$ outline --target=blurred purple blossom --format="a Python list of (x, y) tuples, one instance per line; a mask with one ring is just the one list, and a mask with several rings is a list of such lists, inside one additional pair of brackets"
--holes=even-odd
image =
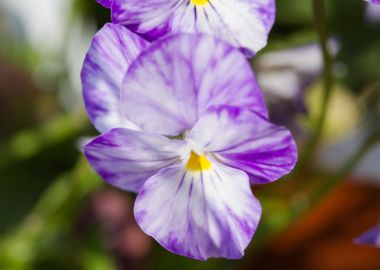
[(371, 23), (376, 23), (380, 22), (380, 5), (367, 5), (366, 9), (366, 13), (365, 16), (367, 21)]
[(371, 229), (356, 239), (354, 241), (360, 244), (372, 245), (376, 246), (380, 248), (380, 224), (375, 227)]
[[(323, 62), (321, 50), (317, 42), (312, 44), (304, 45), (278, 51), (267, 53), (259, 57), (255, 65), (257, 72), (257, 77), (264, 94), (270, 116), (270, 120), (277, 124), (284, 125), (294, 130), (298, 129), (297, 125), (295, 122), (295, 117), (301, 114), (306, 114), (308, 111), (305, 104), (304, 98), (305, 90), (313, 84), (320, 76), (323, 69)], [(330, 40), (329, 44), (331, 52), (335, 55), (339, 47), (337, 40)]]

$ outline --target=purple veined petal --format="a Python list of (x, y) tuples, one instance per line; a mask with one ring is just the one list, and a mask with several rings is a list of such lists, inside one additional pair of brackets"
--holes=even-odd
[(271, 182), (290, 172), (295, 166), (297, 159), (297, 148), (291, 134), (286, 128), (272, 124), (258, 114), (248, 110), (235, 107), (222, 106), (210, 109), (207, 115), (203, 116), (194, 127), (190, 133), (189, 138), (206, 151), (214, 153), (220, 161), (227, 165), (245, 171), (250, 177), (251, 184), (261, 184)]
[(96, 0), (98, 3), (104, 7), (109, 8), (111, 8), (112, 2), (112, 0)]
[(378, 225), (362, 235), (356, 239), (355, 238), (355, 242), (359, 244), (372, 245), (376, 246), (380, 248), (380, 224)]
[(136, 200), (134, 209), (136, 221), (144, 232), (156, 239), (162, 246), (172, 252), (195, 259), (204, 260), (213, 257), (221, 257), (233, 259), (241, 258), (258, 225), (261, 214), (261, 205), (252, 194), (249, 184), (248, 176), (243, 172), (214, 162), (211, 169), (202, 172), (188, 172), (180, 165), (165, 169), (149, 179), (143, 186)]
[(124, 25), (133, 31), (144, 36), (150, 40), (154, 40), (163, 36), (170, 32), (169, 19), (177, 8), (181, 4), (182, 0), (146, 0), (142, 1), (138, 0), (113, 0), (112, 9), (112, 19), (113, 23)]
[(121, 189), (134, 192), (138, 192), (140, 188), (148, 178), (157, 173), (164, 168), (179, 162), (181, 151), (185, 142), (178, 140), (171, 140), (163, 136), (121, 128), (109, 130), (111, 131), (98, 137), (84, 147), (85, 154), (93, 169), (100, 175), (110, 184)]
[(207, 35), (195, 34), (180, 34), (154, 42), (150, 48), (142, 53), (131, 65), (123, 82), (120, 107), (125, 118), (130, 119), (147, 131), (167, 135), (177, 135), (192, 127), (200, 116), (211, 106), (225, 104), (243, 107), (248, 107), (267, 118), (267, 112), (262, 94), (248, 61), (241, 52), (222, 41)]
[(134, 124), (126, 120), (120, 113), (119, 108), (119, 104), (121, 85), (123, 78), (128, 68), (131, 63), (143, 49), (150, 44), (137, 35), (122, 26), (111, 24), (106, 24), (95, 36), (84, 61), (81, 75), (83, 90), (84, 101), (89, 117), (96, 128), (103, 133), (112, 128), (118, 127), (137, 128)]
[(194, 33), (205, 33), (213, 35), (224, 40), (234, 46), (250, 52), (251, 56), (266, 45), (269, 32), (271, 30), (275, 17), (275, 0), (209, 0), (204, 3), (197, 3), (194, 1), (172, 0), (114, 0), (112, 7), (112, 14), (113, 22), (125, 25), (134, 31), (141, 34), (146, 35), (153, 39), (161, 37), (169, 33), (177, 33), (181, 32)]

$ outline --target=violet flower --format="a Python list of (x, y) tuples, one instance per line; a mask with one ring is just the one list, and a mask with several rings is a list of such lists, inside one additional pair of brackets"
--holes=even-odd
[(84, 63), (82, 77), (86, 107), (92, 121), (102, 134), (84, 147), (85, 153), (91, 165), (108, 183), (121, 189), (138, 193), (134, 208), (135, 218), (142, 230), (154, 238), (165, 248), (175, 253), (197, 259), (204, 260), (212, 257), (241, 258), (257, 227), (261, 214), (261, 205), (251, 192), (250, 184), (262, 184), (274, 181), (293, 170), (297, 157), (296, 146), (289, 131), (268, 122), (266, 109), (261, 92), (247, 60), (241, 52), (222, 41), (207, 35), (181, 34), (158, 40), (150, 45), (125, 28), (117, 25), (107, 24), (95, 37)]
[[(268, 108), (271, 122), (288, 127), (293, 131), (299, 134), (303, 133), (297, 122), (297, 117), (308, 113), (304, 98), (306, 91), (320, 76), (323, 70), (323, 58), (320, 46), (316, 43), (301, 45), (277, 51), (265, 53), (255, 60), (255, 68), (258, 81), (263, 91)], [(328, 43), (330, 52), (334, 56), (338, 53), (340, 46), (339, 42), (335, 39), (330, 39)]]
[(359, 237), (360, 238), (355, 239), (355, 242), (360, 244), (373, 245), (379, 247), (380, 247), (380, 224), (373, 228)]
[(153, 40), (171, 33), (185, 32), (190, 33), (198, 32), (211, 34), (226, 41), (236, 47), (242, 48), (247, 54), (252, 55), (266, 45), (268, 35), (273, 25), (275, 17), (275, 0), (159, 0), (97, 0), (100, 4), (112, 10), (112, 23), (121, 24), (127, 27), (133, 31), (142, 35), (149, 40)]
[(314, 82), (321, 73), (323, 68), (323, 61), (319, 44), (313, 43), (312, 44), (304, 45), (278, 51), (266, 53), (256, 60), (256, 70), (257, 78), (262, 88), (269, 111), (271, 121), (277, 124), (285, 125), (293, 130), (299, 130), (296, 120), (296, 116), (308, 113), (304, 99), (305, 90)]

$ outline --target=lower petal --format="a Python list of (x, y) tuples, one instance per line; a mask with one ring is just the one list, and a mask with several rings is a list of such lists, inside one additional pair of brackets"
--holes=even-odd
[(192, 258), (203, 260), (213, 257), (221, 257), (234, 259), (241, 258), (258, 225), (261, 214), (261, 205), (251, 192), (248, 177), (244, 172), (218, 164), (214, 163), (212, 168), (206, 171), (198, 172), (189, 172), (181, 165), (165, 169), (149, 179), (142, 188), (135, 203), (135, 217), (142, 230), (153, 237), (164, 247), (172, 252)]

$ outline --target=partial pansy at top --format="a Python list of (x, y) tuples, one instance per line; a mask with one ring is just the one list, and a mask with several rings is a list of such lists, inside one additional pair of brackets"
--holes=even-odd
[(143, 0), (97, 0), (100, 4), (111, 9), (113, 23), (124, 25), (133, 31), (142, 35), (149, 40), (153, 40), (171, 33), (185, 32), (188, 33), (208, 33), (224, 40), (235, 47), (241, 48), (251, 56), (266, 45), (269, 32), (274, 22), (275, 16), (275, 0)]
[(241, 258), (257, 227), (261, 213), (261, 206), (251, 192), (250, 183), (259, 184), (271, 182), (290, 172), (294, 166), (297, 158), (296, 146), (289, 131), (282, 127), (269, 123), (262, 95), (249, 64), (242, 53), (225, 42), (208, 35), (183, 34), (175, 35), (148, 44), (122, 26), (107, 24), (95, 37), (85, 61), (82, 74), (85, 103), (91, 119), (102, 134), (85, 146), (85, 153), (92, 167), (109, 183), (124, 190), (138, 193), (134, 209), (135, 218), (142, 230), (156, 239), (162, 246), (175, 253), (202, 260), (212, 257)]

